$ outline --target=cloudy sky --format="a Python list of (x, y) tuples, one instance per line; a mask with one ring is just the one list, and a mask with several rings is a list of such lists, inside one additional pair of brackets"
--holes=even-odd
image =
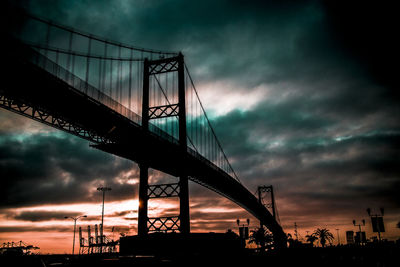
[[(253, 193), (259, 185), (274, 185), (280, 220), (285, 231), (292, 234), (295, 221), (302, 237), (319, 227), (327, 227), (336, 235), (338, 228), (343, 242), (345, 230), (356, 230), (351, 221), (367, 219), (366, 207), (378, 214), (380, 206), (385, 208), (386, 238), (394, 239), (400, 238), (400, 230), (394, 227), (400, 220), (400, 130), (399, 81), (396, 76), (399, 44), (393, 37), (397, 31), (395, 9), (385, 1), (364, 1), (360, 4), (334, 1), (210, 1), (143, 1), (22, 1), (21, 5), (33, 13), (96, 35), (142, 47), (182, 52), (216, 132), (242, 183)], [(107, 196), (106, 216), (107, 234), (116, 237), (121, 233), (136, 234), (138, 169), (135, 163), (90, 148), (88, 142), (0, 109), (0, 174), (3, 184), (0, 206), (0, 242), (25, 240), (41, 247), (41, 252), (62, 252), (70, 250), (72, 221), (65, 222), (64, 216), (89, 215), (80, 225), (93, 225), (99, 221), (101, 195), (95, 189), (104, 183), (113, 189)], [(255, 227), (258, 222), (238, 206), (199, 185), (190, 184), (192, 230), (224, 232), (229, 228), (236, 229), (236, 218), (251, 218), (251, 226)], [(177, 200), (151, 202), (151, 214), (174, 214), (178, 204)], [(153, 182), (175, 179), (154, 171), (150, 174)], [(373, 236), (371, 225), (368, 219), (365, 228), (368, 236)], [(118, 230), (111, 234), (112, 225)]]

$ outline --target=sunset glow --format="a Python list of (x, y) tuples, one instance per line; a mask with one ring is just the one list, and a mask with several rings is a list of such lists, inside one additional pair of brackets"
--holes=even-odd
[[(277, 213), (276, 219), (286, 234), (294, 236), (296, 224), (299, 241), (307, 243), (306, 236), (320, 228), (328, 228), (334, 237), (332, 244), (346, 244), (346, 231), (359, 231), (352, 221), (367, 223), (360, 228), (371, 242), (379, 235), (373, 231), (368, 208), (378, 215), (384, 207), (383, 221), (386, 230), (381, 237), (392, 242), (400, 239), (400, 104), (398, 66), (391, 66), (398, 52), (398, 45), (390, 39), (394, 33), (374, 19), (375, 9), (372, 5), (364, 13), (360, 4), (332, 4), (328, 1), (173, 1), (173, 8), (165, 1), (44, 1), (32, 0), (15, 3), (36, 16), (110, 40), (115, 40), (117, 45), (76, 34), (70, 41), (70, 49), (92, 49), (90, 56), (74, 55), (74, 74), (84, 89), (97, 88), (93, 92), (124, 110), (124, 114), (94, 98), (84, 96), (87, 101), (101, 107), (114, 116), (105, 124), (106, 113), (95, 112), (86, 120), (92, 125), (94, 116), (99, 122), (100, 139), (91, 139), (92, 126), (88, 127), (87, 136), (80, 135), (80, 121), (65, 132), (34, 120), (3, 104), (0, 108), (0, 177), (2, 184), (0, 207), (0, 243), (23, 241), (41, 248), (34, 253), (71, 253), (74, 224), (72, 217), (83, 216), (76, 222), (86, 240), (89, 225), (94, 237), (94, 226), (101, 224), (102, 196), (99, 187), (111, 187), (105, 194), (104, 219), (104, 234), (111, 240), (138, 234), (138, 215), (140, 170), (137, 161), (147, 166), (149, 157), (158, 158), (160, 162), (149, 164), (172, 174), (187, 175), (186, 157), (176, 161), (171, 152), (175, 147), (159, 142), (181, 137), (177, 93), (169, 101), (167, 94), (178, 90), (177, 76), (164, 76), (154, 73), (148, 91), (154, 94), (154, 108), (176, 107), (169, 115), (143, 115), (158, 127), (171, 127), (168, 138), (154, 137), (150, 147), (147, 138), (133, 139), (144, 134), (130, 134), (125, 128), (146, 129), (135, 127), (147, 120), (142, 118), (143, 82), (142, 75), (144, 58), (155, 60), (140, 47), (158, 50), (183, 52), (185, 65), (185, 87), (179, 86), (186, 95), (186, 131), (183, 136), (194, 159), (202, 163), (192, 168), (206, 177), (208, 168), (229, 173), (237, 186), (245, 188), (257, 198), (258, 186), (273, 186)], [(243, 207), (227, 198), (189, 179), (190, 231), (196, 233), (238, 231), (237, 219), (243, 224), (250, 219), (250, 230), (258, 229), (260, 222)], [(175, 196), (148, 200), (148, 218), (180, 215), (179, 198)], [(148, 175), (150, 185), (177, 183), (179, 178), (150, 168)], [(20, 29), (35, 38), (46, 37), (45, 31), (24, 21)], [(47, 34), (67, 48), (59, 27), (49, 27)], [(257, 205), (264, 204), (271, 212), (272, 199), (269, 191), (260, 202), (243, 194)], [(55, 60), (61, 58), (61, 52), (35, 47), (38, 58), (50, 51)], [(75, 103), (57, 99), (56, 108), (63, 103), (67, 111), (75, 111)], [(108, 144), (116, 145), (127, 154), (105, 153)], [(166, 91), (154, 93), (162, 81), (166, 83)], [(106, 143), (119, 133), (122, 141)], [(90, 114), (85, 104), (79, 116)], [(195, 138), (198, 143), (205, 144), (202, 151), (196, 147)], [(65, 66), (71, 53), (63, 53)], [(50, 86), (44, 98), (56, 91)], [(170, 54), (160, 52), (157, 56), (163, 59)], [(130, 127), (120, 127), (119, 118)], [(91, 60), (96, 63), (90, 68), (85, 64)], [(230, 166), (241, 180), (238, 184)], [(127, 49), (119, 42), (136, 47)], [(79, 246), (77, 230), (75, 252)], [(179, 170), (166, 171), (170, 165)], [(119, 87), (127, 88), (125, 95)]]

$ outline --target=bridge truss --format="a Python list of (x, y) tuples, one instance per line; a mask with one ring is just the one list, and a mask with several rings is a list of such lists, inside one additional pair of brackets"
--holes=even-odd
[[(108, 40), (86, 33), (37, 17), (25, 12), (12, 10), (7, 17), (9, 27), (6, 44), (6, 51), (12, 51), (6, 58), (3, 64), (7, 65), (4, 84), (0, 90), (0, 106), (6, 109), (75, 135), (90, 141), (93, 147), (138, 162), (140, 169), (139, 207), (138, 233), (143, 236), (152, 231), (178, 231), (185, 234), (190, 233), (189, 199), (188, 184), (189, 179), (219, 193), (245, 208), (272, 231), (278, 247), (286, 247), (286, 237), (282, 229), (270, 213), (241, 183), (228, 160), (206, 114), (181, 53), (159, 51), (139, 48)], [(162, 197), (180, 197), (180, 215), (169, 217), (149, 218), (147, 214), (147, 203), (149, 199)], [(179, 182), (174, 184), (152, 185), (148, 184), (148, 171), (150, 167), (180, 178)], [(24, 74), (24, 79), (20, 79), (20, 74)], [(168, 151), (168, 159), (164, 156)]]

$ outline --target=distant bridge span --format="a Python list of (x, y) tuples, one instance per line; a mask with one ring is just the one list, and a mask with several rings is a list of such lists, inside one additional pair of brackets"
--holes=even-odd
[[(145, 164), (147, 168), (152, 168), (177, 177), (183, 173), (191, 180), (210, 189), (235, 202), (261, 221), (273, 234), (276, 247), (286, 247), (286, 236), (281, 227), (264, 205), (235, 178), (201, 153), (194, 147), (187, 145), (186, 149), (182, 149), (182, 142), (170, 134), (150, 124), (144, 128), (143, 118), (121, 104), (103, 92), (64, 68), (33, 47), (12, 37), (8, 37), (3, 43), (3, 51), (8, 51), (2, 61), (2, 85), (0, 89), (0, 107), (80, 137), (90, 141), (92, 146), (103, 151), (137, 162), (139, 166)], [(171, 63), (167, 57), (153, 61), (159, 63)], [(169, 103), (166, 108), (178, 108)], [(148, 200), (147, 190), (146, 186), (146, 196)], [(73, 76), (73, 82), (70, 81)]]

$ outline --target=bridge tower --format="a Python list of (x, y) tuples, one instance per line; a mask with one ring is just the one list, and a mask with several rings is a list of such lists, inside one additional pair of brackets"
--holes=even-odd
[[(259, 202), (261, 205), (265, 205), (268, 208), (272, 209), (272, 215), (275, 220), (279, 220), (279, 218), (277, 218), (277, 211), (275, 201), (273, 186), (272, 185), (268, 186), (264, 186), (266, 185), (262, 186), (258, 186), (257, 190), (258, 192), (258, 198)], [(266, 204), (263, 203), (264, 195), (262, 195), (266, 193), (270, 193), (271, 202)], [(260, 220), (260, 227), (263, 227), (263, 224)]]
[[(183, 155), (187, 153), (186, 113), (185, 99), (184, 58), (180, 52), (179, 55), (174, 57), (155, 60), (144, 59), (143, 76), (142, 125), (144, 131), (149, 131), (149, 120), (177, 116), (179, 128), (179, 146)], [(148, 177), (149, 159), (150, 154), (148, 151), (143, 160), (139, 163), (140, 173), (139, 196), (138, 225), (138, 235), (147, 235), (151, 230), (161, 231), (159, 230), (172, 231), (177, 230), (184, 234), (190, 234), (189, 198), (188, 177), (185, 170), (185, 166), (182, 166), (179, 176), (179, 182), (174, 184), (169, 184), (149, 185)], [(173, 103), (161, 106), (149, 106), (149, 88), (150, 76), (169, 72), (178, 72), (178, 103)], [(151, 198), (161, 198), (163, 197), (179, 197), (180, 203), (180, 212), (179, 216), (173, 217), (148, 218), (148, 200)], [(162, 225), (157, 228), (157, 224)]]

